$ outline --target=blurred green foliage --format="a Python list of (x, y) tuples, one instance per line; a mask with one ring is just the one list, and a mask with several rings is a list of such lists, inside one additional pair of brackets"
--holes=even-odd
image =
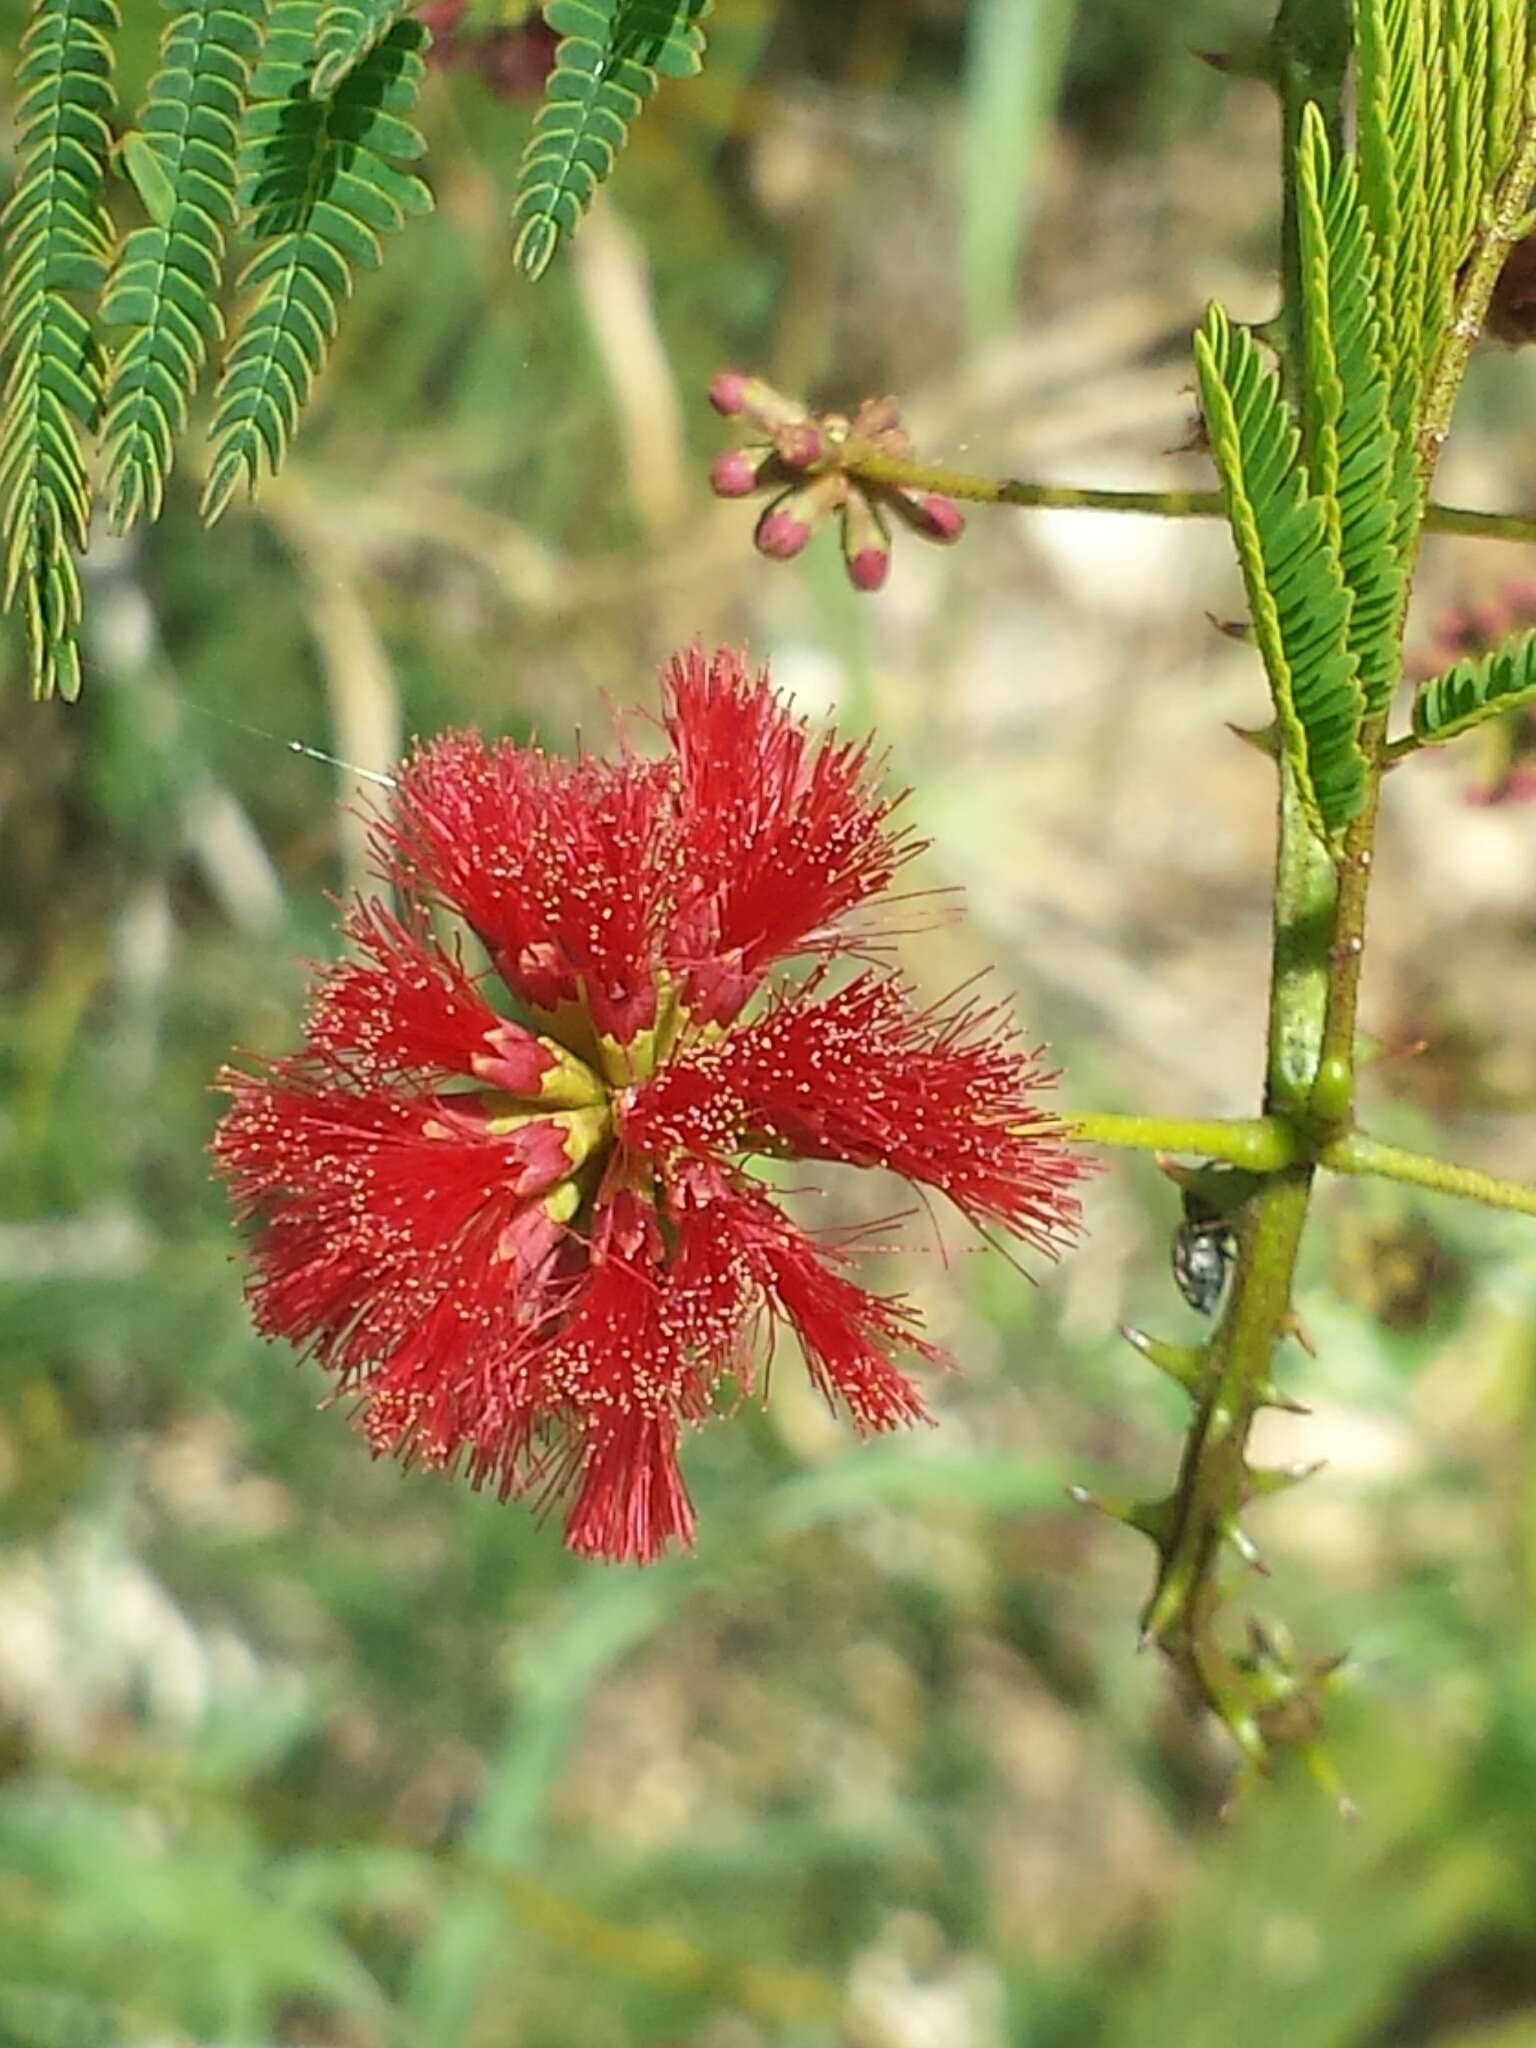
[[(1129, 1649), (1145, 1559), (1062, 1501), (1062, 1482), (1166, 1463), (1176, 1402), (1092, 1319), (988, 1253), (919, 1276), (965, 1366), (931, 1439), (857, 1446), (829, 1428), (783, 1359), (772, 1400), (692, 1446), (701, 1550), (643, 1575), (583, 1566), (522, 1511), (368, 1459), (317, 1383), (250, 1333), (233, 1237), (204, 1165), (213, 1073), (231, 1047), (282, 1048), (357, 849), (333, 818), (333, 775), (291, 742), (382, 770), (407, 734), (466, 719), (564, 742), (612, 701), (645, 701), (650, 666), (687, 637), (739, 635), (759, 569), (704, 501), (704, 381), (724, 360), (890, 385), (953, 361), (968, 304), (982, 332), (1007, 315), (1043, 153), (1186, 152), (1225, 88), (1186, 51), (1242, 25), (1245, 7), (1109, 0), (1004, 53), (1040, 109), (1061, 98), (1069, 125), (1005, 156), (1001, 190), (924, 136), (964, 228), (925, 333), (886, 332), (840, 294), (843, 238), (904, 232), (871, 174), (911, 143), (902, 108), (934, 109), (941, 137), (1004, 116), (966, 34), (1009, 35), (1008, 11), (954, 0), (720, 0), (709, 73), (649, 109), (606, 207), (536, 291), (514, 278), (506, 220), (528, 116), (461, 70), (435, 78), (424, 108), (438, 215), (411, 224), (354, 304), (288, 475), (209, 539), (186, 479), (153, 534), (91, 556), (92, 656), (80, 707), (30, 707), (8, 634), (0, 714), (0, 2045), (322, 2044), (329, 2048), (821, 2048), (1176, 2048), (1536, 2044), (1536, 1265), (1521, 1224), (1338, 1191), (1302, 1303), (1323, 1355), (1294, 1382), (1364, 1444), (1327, 1502), (1275, 1511), (1276, 1570), (1309, 1639), (1357, 1649), (1339, 1761), (1365, 1819), (1342, 1826), (1305, 1780), (1264, 1789), (1220, 1823), (1228, 1760)], [(817, 558), (805, 610), (857, 686), (853, 720), (885, 714), (864, 620)], [(1128, 1252), (1126, 1301), (1171, 1312), (1156, 1226)], [(654, 332), (618, 322), (616, 283), (648, 269)], [(155, 22), (128, 9), (147, 69)], [(1126, 1169), (1157, 1215), (1153, 1175)]]

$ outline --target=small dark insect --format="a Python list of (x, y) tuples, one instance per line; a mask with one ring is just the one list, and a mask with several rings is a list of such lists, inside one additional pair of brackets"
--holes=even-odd
[(1235, 1238), (1229, 1225), (1221, 1216), (1186, 1215), (1174, 1235), (1171, 1258), (1173, 1277), (1182, 1297), (1190, 1307), (1205, 1316), (1215, 1315), (1235, 1251)]

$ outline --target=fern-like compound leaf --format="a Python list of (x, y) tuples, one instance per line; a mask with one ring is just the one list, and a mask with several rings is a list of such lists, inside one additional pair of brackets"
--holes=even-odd
[(1482, 656), (1466, 658), (1419, 686), (1412, 709), (1412, 730), (1421, 744), (1437, 744), (1449, 740), (1536, 697), (1536, 632), (1529, 632)]
[(1360, 187), (1378, 254), (1376, 301), (1380, 345), (1389, 375), (1391, 417), (1399, 431), (1412, 432), (1422, 388), (1452, 322), (1459, 276), (1495, 185), (1508, 163), (1519, 118), (1531, 31), (1527, 0), (1355, 0), (1356, 93)]
[(1486, 157), (1487, 105), (1491, 82), (1490, 0), (1421, 0), (1424, 10), (1423, 47), (1426, 93), (1425, 283), (1418, 351), (1422, 372), (1430, 371), (1453, 318), (1458, 280), (1503, 164), (1490, 165)]
[(1332, 838), (1358, 812), (1364, 798), (1367, 766), (1357, 738), (1364, 699), (1353, 669), (1347, 640), (1350, 600), (1324, 502), (1311, 492), (1296, 427), (1284, 403), (1277, 375), (1263, 364), (1255, 341), (1213, 304), (1194, 341), (1203, 412), (1245, 581), (1256, 640), (1265, 661), (1281, 738), (1309, 823), (1320, 838)]
[(310, 89), (321, 97), (333, 93), (350, 71), (368, 55), (412, 8), (417, 0), (328, 0), (322, 9), (317, 29), (316, 58)]
[[(1429, 289), (1430, 223), (1426, 149), (1431, 103), (1425, 59), (1425, 0), (1357, 0), (1355, 38), (1359, 185), (1377, 256), (1375, 306), (1378, 343), (1387, 376), (1392, 427), (1406, 446), (1416, 429), (1423, 368), (1421, 344)], [(1417, 496), (1401, 516), (1396, 538), (1401, 553), (1411, 549), (1418, 511)]]
[(1514, 150), (1522, 109), (1524, 87), (1536, 25), (1531, 19), (1529, 0), (1491, 0), (1488, 10), (1487, 77), (1483, 163), (1485, 188), (1491, 188), (1503, 173)]
[(102, 363), (90, 323), (74, 299), (101, 289), (112, 233), (100, 200), (112, 141), (108, 121), (114, 107), (111, 37), (120, 24), (115, 0), (36, 0), (17, 63), (15, 182), (2, 216), (4, 286), (0, 298), (0, 348), (7, 366), (0, 415), (0, 535), (4, 552), (3, 597), (7, 608), (19, 602), (26, 619), (33, 694), (78, 695), (80, 588), (75, 556), (87, 546), (91, 494), (79, 437), (97, 424), (103, 391)]
[(378, 265), (381, 235), (432, 206), (422, 181), (389, 160), (420, 156), (425, 144), (410, 121), (423, 73), (424, 25), (400, 19), (325, 98), (313, 92), (312, 68), (323, 0), (275, 0), (242, 127), (240, 199), (263, 246), (240, 280), (248, 296), (237, 333), (222, 367), (212, 429), (212, 458), (203, 501), (204, 517), (214, 521), (242, 482), (250, 489), (280, 466), (336, 331), (339, 302), (350, 293), (354, 268)]
[(513, 259), (531, 279), (543, 275), (563, 237), (571, 233), (612, 169), (633, 122), (657, 88), (659, 76), (691, 76), (701, 69), (706, 45), (701, 23), (712, 9), (713, 0), (549, 0), (544, 18), (562, 36), (521, 166), (513, 214), (516, 236)]
[(178, 440), (209, 348), (223, 342), (223, 324), (217, 302), (224, 269), (226, 236), (236, 222), (237, 148), (252, 61), (260, 51), (267, 0), (211, 0), (211, 4), (189, 7), (178, 5), (161, 42), (160, 60), (130, 139), (141, 160), (133, 179), (153, 214), (150, 224), (131, 231), (122, 245), (103, 296), (101, 314), (107, 328), (125, 330), (112, 367), (103, 423), (109, 470), (107, 497), (113, 519), (121, 531), (141, 515), (157, 518)]
[(1308, 104), (1300, 128), (1296, 185), (1299, 241), (1305, 286), (1302, 310), (1304, 358), (1302, 421), (1312, 489), (1320, 498), (1351, 600), (1346, 642), (1368, 714), (1387, 711), (1397, 679), (1405, 577), (1397, 540), (1417, 509), (1411, 442), (1393, 430), (1389, 416), (1387, 378), (1379, 351), (1375, 303), (1377, 259), (1371, 228), (1360, 198), (1354, 164), (1347, 155), (1334, 162), (1320, 111)]

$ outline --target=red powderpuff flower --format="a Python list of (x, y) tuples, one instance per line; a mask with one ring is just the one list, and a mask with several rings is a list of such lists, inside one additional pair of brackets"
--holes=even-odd
[[(420, 748), (404, 768), (374, 847), (400, 912), (359, 901), (342, 926), (356, 956), (323, 970), (312, 992), (303, 1049), (254, 1073), (223, 1072), (232, 1101), (212, 1145), (239, 1214), (257, 1220), (251, 1297), (259, 1327), (307, 1346), (351, 1393), (372, 1445), (540, 1498), (570, 1492), (567, 1541), (589, 1556), (647, 1561), (695, 1528), (677, 1457), (681, 1425), (707, 1420), (728, 1380), (746, 1388), (773, 1325), (794, 1330), (816, 1385), (866, 1433), (924, 1419), (923, 1401), (895, 1354), (936, 1359), (909, 1304), (869, 1293), (849, 1275), (850, 1247), (802, 1230), (749, 1170), (755, 1155), (880, 1165), (945, 1195), (968, 1218), (1054, 1255), (1078, 1228), (1074, 1184), (1088, 1170), (1035, 1094), (1050, 1079), (997, 1012), (920, 1010), (849, 922), (917, 848), (895, 822), (868, 747), (813, 736), (733, 654), (692, 652), (665, 674), (665, 757), (555, 760), (533, 748), (452, 732)], [(434, 909), (462, 919), (490, 962), (477, 973), (431, 927)], [(772, 974), (791, 957), (810, 963), (800, 978)]]

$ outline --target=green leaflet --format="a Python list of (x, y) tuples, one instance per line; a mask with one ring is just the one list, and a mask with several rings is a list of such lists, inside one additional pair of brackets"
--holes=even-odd
[(1484, 207), (1508, 160), (1518, 121), (1530, 30), (1525, 0), (1356, 0), (1356, 91), (1360, 189), (1378, 252), (1377, 315), (1381, 350), (1389, 377), (1391, 417), (1401, 432), (1412, 431), (1420, 392), (1452, 315), (1457, 281)]
[(1313, 491), (1320, 499), (1351, 599), (1346, 643), (1368, 715), (1387, 711), (1398, 679), (1400, 631), (1405, 589), (1397, 535), (1415, 516), (1416, 494), (1411, 447), (1391, 430), (1386, 376), (1379, 356), (1375, 307), (1377, 260), (1371, 229), (1359, 194), (1354, 165), (1346, 155), (1333, 163), (1323, 119), (1315, 104), (1306, 106), (1302, 119), (1297, 162), (1298, 225), (1303, 277), (1302, 334), (1305, 374), (1302, 380), (1302, 425)]
[[(1392, 428), (1407, 449), (1416, 429), (1422, 379), (1421, 332), (1428, 291), (1428, 186), (1425, 149), (1429, 122), (1429, 95), (1426, 82), (1424, 0), (1357, 0), (1355, 29), (1358, 180), (1377, 256), (1375, 299), (1377, 341), (1388, 384), (1388, 407)], [(1418, 511), (1417, 483), (1410, 504), (1399, 503), (1395, 538), (1399, 554), (1408, 559), (1414, 544)]]
[(1432, 367), (1454, 313), (1458, 277), (1468, 255), (1484, 207), (1504, 167), (1503, 158), (1491, 162), (1487, 153), (1488, 109), (1495, 55), (1490, 45), (1497, 29), (1488, 0), (1419, 0), (1424, 9), (1423, 41), (1428, 119), (1426, 146), (1429, 175), (1424, 196), (1426, 273), (1419, 342), (1419, 360), (1426, 375)]
[(1255, 634), (1269, 679), (1281, 737), (1309, 821), (1320, 838), (1330, 839), (1359, 811), (1365, 792), (1366, 764), (1357, 737), (1364, 697), (1352, 671), (1347, 636), (1350, 602), (1324, 502), (1310, 492), (1297, 430), (1285, 406), (1276, 374), (1264, 366), (1253, 338), (1213, 305), (1193, 341), (1203, 410), (1248, 595)]
[(173, 181), (151, 142), (137, 131), (130, 131), (122, 137), (118, 152), (118, 161), (155, 225), (167, 230), (171, 225), (175, 209), (175, 193)]
[(379, 44), (398, 21), (411, 11), (416, 0), (326, 0), (319, 19), (316, 43), (317, 56), (312, 79), (312, 90), (318, 97), (332, 94), (351, 70)]
[(513, 260), (534, 280), (546, 270), (563, 236), (572, 232), (627, 141), (629, 128), (657, 87), (659, 76), (684, 77), (700, 71), (706, 42), (700, 23), (712, 9), (713, 0), (547, 0), (545, 19), (562, 37), (520, 169), (512, 220), (517, 230)]
[(178, 12), (164, 31), (158, 65), (124, 154), (152, 221), (126, 236), (105, 289), (100, 312), (105, 326), (127, 330), (117, 349), (106, 399), (104, 426), (109, 472), (107, 495), (114, 523), (123, 531), (140, 516), (158, 517), (175, 450), (209, 348), (224, 339), (218, 296), (224, 272), (226, 236), (236, 222), (237, 143), (252, 61), (260, 51), (266, 0), (219, 0)]
[(1528, 0), (1492, 0), (1489, 8), (1484, 147), (1484, 185), (1491, 186), (1502, 172), (1514, 150), (1521, 112), (1523, 83), (1529, 61), (1532, 24)]
[(0, 534), (4, 551), (4, 603), (20, 605), (26, 620), (32, 688), (36, 697), (79, 694), (80, 583), (74, 557), (87, 546), (91, 492), (78, 436), (95, 428), (104, 382), (98, 345), (74, 297), (99, 291), (111, 243), (111, 227), (100, 202), (112, 142), (108, 122), (114, 107), (111, 34), (120, 24), (115, 0), (36, 0), (14, 77), (17, 90), (15, 182), (2, 216), (5, 283), (0, 301), (0, 349), (7, 364), (0, 424)]
[(1446, 742), (1536, 696), (1536, 632), (1528, 632), (1485, 655), (1465, 659), (1420, 686), (1412, 707), (1412, 731), (1422, 745)]
[(415, 21), (401, 20), (355, 65), (328, 99), (313, 94), (310, 72), (323, 0), (276, 0), (241, 130), (239, 197), (263, 246), (240, 280), (251, 296), (222, 369), (211, 434), (212, 460), (202, 503), (205, 519), (216, 520), (241, 482), (253, 490), (262, 472), (278, 469), (336, 330), (339, 301), (350, 292), (353, 269), (380, 261), (380, 236), (432, 206), (422, 182), (387, 159), (419, 156), (424, 145), (409, 119), (420, 86), (427, 30)]

